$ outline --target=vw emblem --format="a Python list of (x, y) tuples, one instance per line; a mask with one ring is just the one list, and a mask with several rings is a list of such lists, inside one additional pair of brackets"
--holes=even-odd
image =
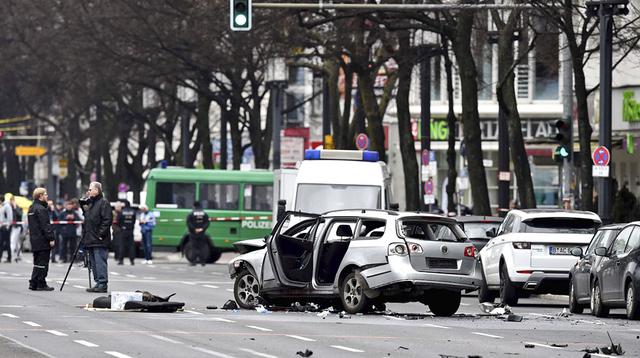
[(448, 253), (448, 249), (447, 246), (443, 246), (445, 245), (441, 246), (441, 251), (443, 254), (447, 254)]

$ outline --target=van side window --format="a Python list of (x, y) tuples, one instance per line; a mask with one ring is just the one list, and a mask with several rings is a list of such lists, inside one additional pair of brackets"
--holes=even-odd
[(239, 184), (200, 184), (200, 199), (203, 209), (224, 210), (239, 210)]
[(191, 183), (182, 183), (160, 182), (156, 182), (156, 207), (161, 208), (183, 208), (192, 209), (195, 198), (195, 190), (196, 192), (195, 184)]
[(250, 211), (272, 211), (273, 199), (273, 185), (245, 184), (244, 189), (244, 209)]

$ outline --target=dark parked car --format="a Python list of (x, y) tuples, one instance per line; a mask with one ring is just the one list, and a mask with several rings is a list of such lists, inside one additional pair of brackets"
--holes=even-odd
[(477, 253), (481, 250), (492, 237), (496, 236), (499, 227), (503, 220), (501, 217), (487, 216), (461, 216), (455, 217), (467, 236), (476, 248)]
[(609, 314), (609, 308), (621, 307), (625, 308), (628, 319), (640, 319), (640, 222), (633, 222), (624, 226), (618, 234), (609, 248), (603, 247), (597, 247), (594, 251), (596, 255), (601, 256), (602, 260), (595, 271), (595, 277), (591, 295), (591, 309), (594, 316), (603, 317)]
[(585, 307), (589, 307), (590, 303), (592, 286), (594, 279), (596, 269), (602, 261), (602, 257), (595, 254), (595, 249), (599, 247), (604, 247), (608, 249), (616, 236), (626, 224), (614, 224), (602, 227), (595, 233), (587, 249), (583, 252), (583, 248), (577, 247), (572, 249), (571, 254), (580, 258), (571, 269), (569, 276), (570, 281), (569, 306), (571, 313), (582, 313)]

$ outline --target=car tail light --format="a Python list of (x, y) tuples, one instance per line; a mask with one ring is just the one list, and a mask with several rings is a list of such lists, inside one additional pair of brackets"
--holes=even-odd
[(390, 256), (395, 255), (400, 256), (404, 256), (408, 254), (408, 250), (406, 245), (403, 243), (393, 243), (389, 245), (388, 250), (388, 255)]
[(513, 242), (513, 247), (516, 249), (531, 249), (531, 243), (529, 242)]
[(422, 248), (419, 244), (412, 243), (408, 245), (409, 247), (409, 252), (413, 254), (419, 254), (423, 253), (423, 249)]
[(519, 271), (515, 271), (519, 274), (531, 274), (534, 272), (531, 270), (517, 270)]
[(475, 253), (476, 251), (475, 246), (468, 246), (464, 248), (464, 256), (467, 257), (475, 257)]

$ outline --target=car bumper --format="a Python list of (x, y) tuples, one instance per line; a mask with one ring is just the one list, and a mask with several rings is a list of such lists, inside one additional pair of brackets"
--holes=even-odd
[(565, 272), (555, 272), (535, 271), (530, 274), (523, 275), (518, 273), (517, 277), (511, 278), (513, 282), (524, 290), (527, 291), (539, 293), (549, 293), (568, 294), (569, 290), (569, 271)]
[(468, 275), (445, 273), (421, 272), (414, 269), (409, 261), (408, 257), (390, 256), (387, 264), (360, 271), (370, 289), (379, 289), (390, 285), (407, 283), (420, 288), (440, 288), (458, 290), (476, 290), (482, 283), (481, 270), (479, 262), (477, 262), (472, 272)]

